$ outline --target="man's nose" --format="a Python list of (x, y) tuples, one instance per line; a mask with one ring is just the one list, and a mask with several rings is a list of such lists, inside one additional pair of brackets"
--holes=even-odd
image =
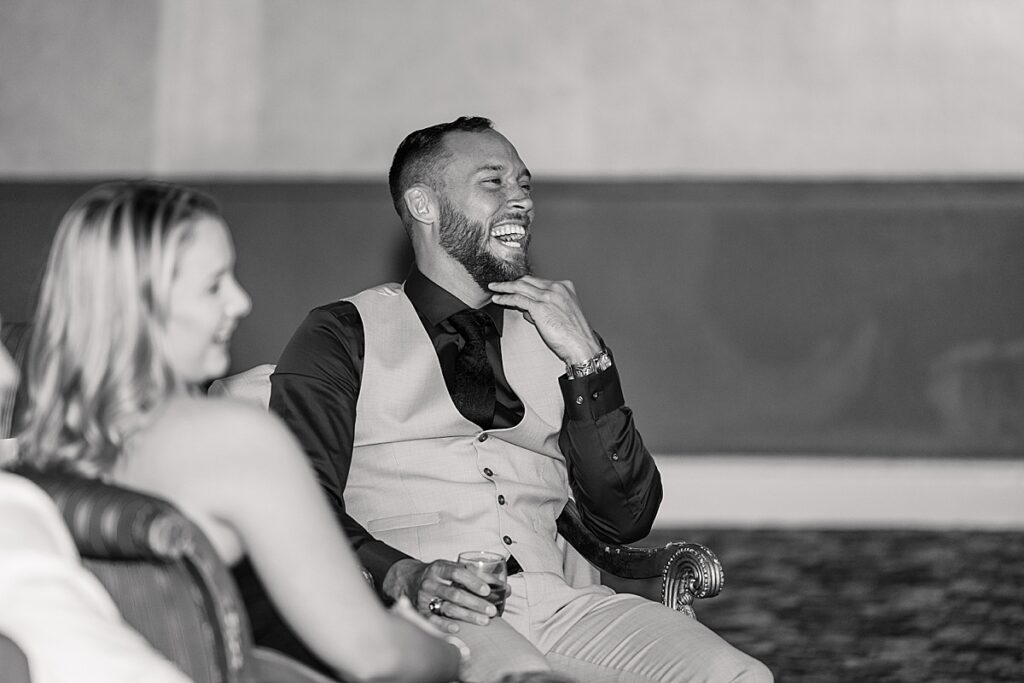
[(510, 207), (522, 211), (530, 211), (533, 207), (533, 201), (528, 191), (523, 188), (518, 188), (510, 194), (507, 202)]

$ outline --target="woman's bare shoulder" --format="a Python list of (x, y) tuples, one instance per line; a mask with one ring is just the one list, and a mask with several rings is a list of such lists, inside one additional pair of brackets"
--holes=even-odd
[(147, 429), (147, 441), (152, 445), (175, 449), (186, 448), (193, 452), (215, 451), (220, 458), (230, 458), (235, 455), (243, 456), (250, 460), (264, 454), (272, 456), (286, 450), (298, 449), (297, 442), (278, 417), (256, 406), (226, 398), (214, 398), (181, 396), (170, 399)]
[(252, 404), (225, 397), (216, 397), (184, 395), (169, 398), (159, 416), (165, 420), (188, 420), (200, 424), (209, 424), (247, 422), (251, 424), (258, 424), (262, 422), (274, 422), (270, 413)]
[(277, 417), (255, 406), (230, 400), (180, 396), (168, 401), (133, 443), (114, 475), (124, 483), (161, 494), (182, 505), (196, 515), (212, 516), (235, 526), (249, 516), (254, 505), (264, 505), (269, 496), (287, 496), (297, 483), (309, 484), (312, 476), (297, 441)]

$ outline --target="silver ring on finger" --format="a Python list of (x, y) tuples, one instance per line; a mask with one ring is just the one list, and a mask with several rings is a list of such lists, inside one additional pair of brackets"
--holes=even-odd
[(445, 601), (440, 597), (433, 597), (429, 602), (427, 606), (428, 611), (432, 614), (439, 616), (444, 616), (442, 611), (442, 607)]

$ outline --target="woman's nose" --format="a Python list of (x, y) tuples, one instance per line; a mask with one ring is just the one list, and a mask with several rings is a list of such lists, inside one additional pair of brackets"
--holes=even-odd
[(237, 318), (241, 318), (247, 316), (251, 310), (252, 304), (251, 298), (243, 287), (234, 279), (228, 310), (231, 315)]

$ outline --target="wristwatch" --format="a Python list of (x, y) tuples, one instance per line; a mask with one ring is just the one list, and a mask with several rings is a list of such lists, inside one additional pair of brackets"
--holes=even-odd
[(566, 372), (567, 376), (570, 380), (605, 371), (612, 366), (612, 361), (607, 350), (603, 350), (598, 355), (579, 363), (566, 364)]

